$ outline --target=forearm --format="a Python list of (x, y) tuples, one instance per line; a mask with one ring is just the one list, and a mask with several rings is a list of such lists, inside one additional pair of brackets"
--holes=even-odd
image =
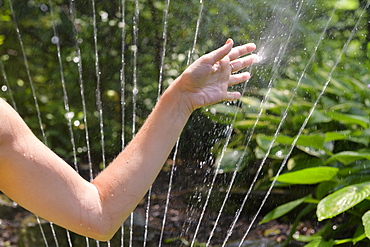
[(155, 179), (173, 147), (190, 115), (191, 111), (182, 98), (182, 94), (177, 87), (171, 86), (163, 95), (155, 108), (135, 137), (124, 150), (92, 183), (98, 188), (101, 200), (103, 211), (103, 215), (107, 216), (112, 225), (112, 232), (121, 225), (123, 221), (137, 205), (145, 194)]

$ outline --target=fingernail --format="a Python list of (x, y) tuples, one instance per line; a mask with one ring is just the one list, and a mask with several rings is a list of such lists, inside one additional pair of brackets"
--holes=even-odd
[(230, 38), (228, 38), (225, 44), (228, 44), (232, 42), (232, 39)]

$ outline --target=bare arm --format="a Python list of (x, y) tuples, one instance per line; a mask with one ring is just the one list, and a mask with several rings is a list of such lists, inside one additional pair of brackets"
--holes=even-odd
[(234, 100), (240, 97), (239, 93), (226, 91), (229, 86), (249, 79), (249, 73), (230, 74), (251, 64), (255, 56), (239, 57), (253, 51), (255, 47), (252, 43), (232, 49), (233, 44), (231, 40), (222, 47), (202, 57), (192, 64), (165, 92), (141, 129), (131, 142), (107, 168), (91, 183), (84, 180), (67, 164), (39, 141), (32, 133), (15, 111), (0, 99), (0, 189), (18, 203), (27, 209), (42, 217), (77, 233), (103, 241), (110, 239), (143, 197), (161, 169), (173, 146), (192, 112), (197, 108), (225, 100)]

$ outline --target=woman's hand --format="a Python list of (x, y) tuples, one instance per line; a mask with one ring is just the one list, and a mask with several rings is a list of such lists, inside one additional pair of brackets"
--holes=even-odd
[(247, 44), (233, 48), (233, 41), (229, 38), (224, 46), (201, 57), (185, 70), (176, 82), (174, 86), (180, 88), (181, 93), (190, 112), (191, 112), (200, 107), (227, 100), (231, 101), (237, 99), (241, 96), (239, 92), (228, 92), (227, 90), (229, 86), (240, 83), (249, 79), (251, 75), (247, 72), (232, 74), (254, 63), (258, 55), (253, 55), (241, 57), (255, 50), (256, 46), (252, 43)]

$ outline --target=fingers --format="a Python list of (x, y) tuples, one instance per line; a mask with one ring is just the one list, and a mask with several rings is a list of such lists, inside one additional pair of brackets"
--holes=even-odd
[(249, 43), (247, 44), (235, 47), (230, 51), (229, 55), (230, 61), (234, 60), (242, 56), (252, 52), (256, 49), (256, 45), (253, 43)]
[(235, 60), (231, 61), (230, 64), (232, 68), (232, 72), (236, 72), (248, 66), (249, 66), (258, 60), (258, 56), (255, 54), (251, 54), (253, 55), (246, 56), (242, 58)]
[(226, 97), (224, 100), (227, 101), (233, 101), (239, 99), (241, 96), (242, 95), (238, 92), (227, 92)]
[[(249, 72), (245, 72), (239, 74), (231, 75), (228, 82), (228, 86), (231, 86), (248, 80), (252, 77), (251, 76)], [(241, 93), (239, 92), (229, 92), (229, 90), (226, 94), (226, 98), (223, 100), (229, 101), (233, 101), (238, 99), (241, 97)]]
[(251, 76), (249, 72), (245, 72), (243, 73), (231, 75), (228, 82), (228, 86), (231, 86), (248, 80), (252, 77)]
[[(206, 59), (208, 63), (212, 65), (221, 60), (225, 57), (228, 56), (229, 60), (232, 61), (242, 56), (252, 52), (256, 49), (256, 45), (252, 43), (249, 43), (241, 46), (235, 47), (233, 48), (234, 43), (232, 39), (228, 39), (224, 45), (216, 50), (204, 56), (204, 59)], [(249, 59), (244, 67), (242, 67), (239, 63), (239, 69), (235, 70), (237, 71), (251, 64), (252, 63), (248, 63), (248, 61), (254, 62), (250, 60)]]

